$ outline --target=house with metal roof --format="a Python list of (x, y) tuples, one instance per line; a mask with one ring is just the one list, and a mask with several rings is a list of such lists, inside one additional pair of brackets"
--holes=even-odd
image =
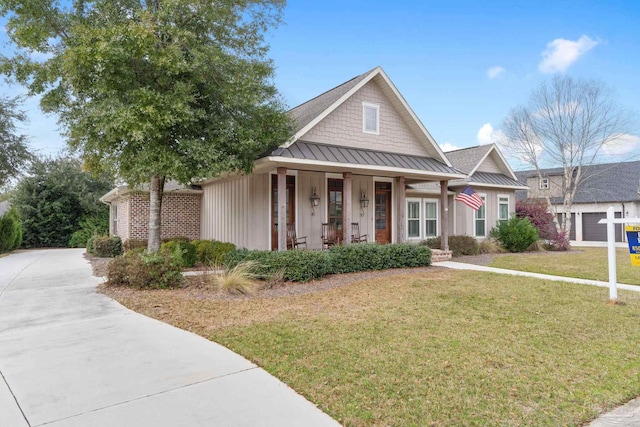
[[(583, 178), (576, 191), (571, 212), (572, 227), (569, 239), (575, 243), (586, 242), (603, 242), (607, 240), (605, 226), (597, 222), (606, 217), (606, 211), (609, 206), (614, 206), (616, 217), (620, 218), (640, 216), (640, 161), (624, 162), (588, 165), (582, 168)], [(519, 171), (515, 173), (521, 181), (527, 184), (529, 189), (515, 192), (517, 200), (532, 199), (545, 199), (549, 196), (552, 206), (553, 213), (560, 212), (563, 202), (563, 168), (558, 168), (541, 169), (540, 176), (536, 170)], [(618, 224), (616, 228), (616, 241), (621, 242), (625, 241), (622, 225)], [(563, 217), (558, 213), (559, 221)]]
[[(450, 233), (457, 235), (467, 235), (482, 239), (487, 237), (491, 229), (500, 221), (506, 221), (515, 211), (515, 191), (528, 189), (518, 179), (499, 149), (494, 143), (452, 151), (445, 153), (453, 167), (465, 174), (465, 178), (448, 181), (448, 191), (447, 208), (450, 218)], [(421, 239), (438, 236), (437, 226), (439, 218), (438, 214), (440, 201), (434, 197), (440, 190), (439, 184), (431, 183), (410, 184), (407, 190), (408, 212), (408, 222), (417, 217), (422, 220), (418, 222), (414, 220), (407, 232), (408, 239)], [(454, 202), (454, 196), (466, 187), (470, 186), (484, 200), (484, 205), (475, 211), (464, 204)]]
[[(287, 249), (287, 232), (306, 237), (306, 247), (317, 250), (323, 247), (323, 228), (332, 227), (343, 244), (350, 244), (354, 228), (370, 242), (385, 243), (425, 238), (433, 235), (446, 237), (450, 232), (483, 236), (499, 217), (498, 211), (509, 213), (515, 210), (514, 188), (523, 188), (495, 146), (477, 147), (459, 155), (454, 152), (445, 155), (382, 68), (376, 67), (290, 110), (295, 125), (292, 137), (285, 143), (256, 160), (252, 174), (233, 174), (212, 178), (199, 183), (200, 209), (192, 214), (199, 219), (199, 238), (231, 242), (244, 248), (282, 250)], [(454, 193), (468, 184), (479, 187), (487, 201), (485, 215), (474, 218), (471, 208), (451, 209)], [(110, 199), (104, 201), (114, 206), (120, 202), (115, 192)], [(119, 223), (131, 223), (131, 218), (119, 218)], [(481, 221), (485, 224), (484, 233), (478, 233)], [(471, 164), (464, 163), (471, 157), (476, 160)], [(133, 212), (122, 207), (117, 212)]]

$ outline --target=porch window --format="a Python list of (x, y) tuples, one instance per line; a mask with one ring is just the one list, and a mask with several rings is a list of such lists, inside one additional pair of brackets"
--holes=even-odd
[(420, 238), (420, 223), (421, 219), (420, 210), (420, 201), (407, 201), (407, 238)]
[(438, 235), (437, 226), (437, 202), (427, 201), (425, 204), (425, 238), (430, 237), (435, 237)]
[(339, 235), (342, 236), (343, 224), (343, 180), (339, 179), (328, 179), (328, 223), (335, 225)]
[(407, 239), (421, 239), (438, 236), (438, 200), (419, 198), (407, 198), (407, 208), (406, 212), (407, 218)]
[(480, 195), (480, 196), (485, 204), (478, 209), (478, 210), (474, 212), (474, 231), (476, 237), (486, 237), (486, 195)]
[(375, 134), (379, 134), (379, 105), (367, 103), (363, 103), (363, 132)]
[(499, 223), (503, 223), (507, 221), (509, 217), (509, 196), (499, 196), (498, 199), (498, 219)]

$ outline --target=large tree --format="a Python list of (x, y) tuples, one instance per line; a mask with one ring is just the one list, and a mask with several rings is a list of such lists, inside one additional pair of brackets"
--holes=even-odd
[(523, 163), (537, 171), (539, 179), (543, 178), (542, 169), (552, 167), (562, 168), (562, 181), (560, 190), (561, 204), (553, 205), (549, 191), (545, 196), (547, 204), (554, 215), (557, 230), (568, 236), (572, 227), (570, 211), (576, 192), (585, 178), (585, 168), (595, 163), (606, 145), (613, 144), (624, 139), (630, 123), (630, 115), (621, 109), (610, 90), (600, 82), (557, 75), (551, 80), (543, 83), (531, 94), (528, 104), (511, 110), (503, 125), (504, 139), (501, 143), (506, 147), (506, 151)]
[(81, 221), (86, 218), (103, 216), (108, 207), (100, 202), (99, 198), (112, 187), (113, 181), (107, 176), (96, 177), (84, 170), (79, 159), (68, 157), (37, 159), (33, 161), (27, 175), (21, 179), (12, 193), (11, 204), (18, 209), (23, 224), (23, 247), (68, 247), (72, 234), (82, 227)]
[[(7, 32), (19, 52), (2, 63), (4, 73), (27, 85), (31, 92), (43, 94), (41, 105), (45, 111), (58, 113), (72, 148), (79, 150), (89, 167), (96, 169), (111, 167), (130, 185), (150, 183), (149, 250), (156, 251), (160, 244), (160, 210), (165, 179), (174, 179), (184, 183), (229, 171), (251, 171), (254, 161), (261, 153), (284, 142), (289, 135), (290, 125), (282, 102), (272, 82), (273, 65), (266, 57), (265, 32), (280, 21), (284, 0), (234, 0), (213, 2), (206, 0), (77, 0), (65, 7), (55, 0), (0, 0), (0, 12), (8, 17)], [(44, 54), (49, 59), (36, 61), (33, 52)]]
[(0, 97), (0, 188), (7, 184), (10, 180), (20, 175), (28, 166), (33, 157), (28, 148), (27, 137), (18, 132), (17, 125), (20, 122), (24, 122), (26, 118), (24, 113), (19, 108), (19, 100), (15, 98)]

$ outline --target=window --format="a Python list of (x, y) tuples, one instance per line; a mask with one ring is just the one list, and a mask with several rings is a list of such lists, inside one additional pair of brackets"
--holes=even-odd
[(433, 199), (413, 198), (408, 198), (406, 215), (407, 219), (407, 239), (423, 239), (438, 236), (438, 201)]
[(379, 106), (375, 104), (363, 103), (363, 132), (367, 133), (378, 134), (379, 132)]
[(118, 208), (117, 204), (113, 204), (111, 205), (112, 219), (112, 234), (114, 235), (118, 235), (117, 219), (118, 213)]
[(425, 238), (430, 237), (434, 237), (438, 235), (437, 226), (437, 202), (427, 201), (425, 204)]
[(539, 181), (539, 189), (544, 190), (550, 189), (549, 188), (549, 179), (547, 178), (540, 178)]
[(474, 231), (476, 237), (486, 237), (486, 195), (479, 195), (485, 203), (485, 205), (481, 206), (478, 210), (474, 212)]
[(421, 238), (420, 229), (420, 223), (421, 219), (420, 210), (420, 200), (414, 201), (407, 201), (407, 238)]
[(498, 196), (498, 220), (501, 224), (502, 223), (507, 221), (509, 217), (509, 196)]

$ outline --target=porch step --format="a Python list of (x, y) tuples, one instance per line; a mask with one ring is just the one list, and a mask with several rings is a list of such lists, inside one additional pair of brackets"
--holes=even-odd
[(450, 260), (452, 257), (452, 251), (449, 250), (447, 251), (436, 249), (432, 249), (432, 263), (437, 262), (441, 262)]

